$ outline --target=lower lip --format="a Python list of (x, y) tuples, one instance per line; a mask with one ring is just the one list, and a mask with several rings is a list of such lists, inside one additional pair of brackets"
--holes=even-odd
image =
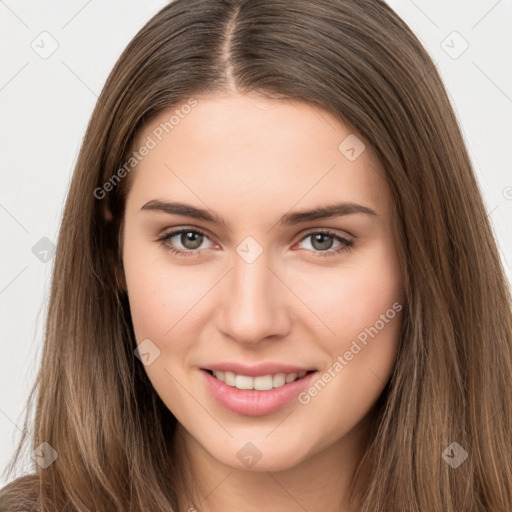
[(308, 386), (311, 379), (315, 376), (317, 372), (310, 373), (295, 381), (273, 389), (264, 391), (254, 390), (239, 390), (238, 388), (230, 386), (216, 378), (205, 370), (200, 370), (204, 376), (206, 385), (219, 404), (230, 411), (239, 414), (249, 416), (260, 416), (272, 413), (281, 409), (286, 405)]

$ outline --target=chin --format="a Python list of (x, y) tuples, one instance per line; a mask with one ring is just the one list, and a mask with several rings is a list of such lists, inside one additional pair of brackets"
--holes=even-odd
[(276, 447), (273, 443), (268, 440), (256, 441), (240, 441), (231, 439), (228, 446), (224, 443), (218, 445), (208, 450), (211, 456), (215, 458), (218, 462), (234, 469), (253, 472), (275, 472), (287, 470), (297, 465), (307, 457), (302, 443), (285, 446), (281, 443)]

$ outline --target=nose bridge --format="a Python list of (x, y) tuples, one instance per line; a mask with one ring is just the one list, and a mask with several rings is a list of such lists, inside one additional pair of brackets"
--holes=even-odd
[[(254, 343), (273, 335), (283, 335), (289, 327), (284, 300), (282, 287), (272, 271), (268, 268), (271, 264), (268, 252), (262, 251), (255, 258), (254, 248), (249, 245), (250, 249), (246, 254), (243, 249), (248, 247), (242, 243), (237, 250), (238, 254), (234, 255), (233, 268), (226, 278), (224, 285), (225, 288), (221, 307), (219, 328), (226, 334), (240, 342), (249, 343)], [(251, 257), (246, 256), (253, 250)]]

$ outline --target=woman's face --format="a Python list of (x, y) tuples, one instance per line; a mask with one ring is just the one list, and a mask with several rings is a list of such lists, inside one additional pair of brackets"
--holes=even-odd
[(385, 386), (396, 358), (403, 303), (402, 278), (392, 229), (390, 196), (379, 165), (367, 147), (331, 115), (302, 102), (266, 99), (255, 95), (198, 97), (151, 120), (137, 138), (140, 160), (130, 177), (123, 233), (123, 263), (134, 329), (142, 361), (156, 391), (184, 428), (185, 434), (204, 455), (229, 466), (263, 471), (288, 469), (322, 452), (339, 447), (366, 425), (367, 415)]

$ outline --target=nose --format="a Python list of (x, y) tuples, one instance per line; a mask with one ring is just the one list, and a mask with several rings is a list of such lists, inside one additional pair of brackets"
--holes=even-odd
[(264, 340), (275, 339), (285, 336), (289, 333), (291, 326), (290, 310), (291, 304), (288, 302), (293, 295), (278, 276), (278, 272), (270, 268), (268, 258), (265, 251), (254, 261), (249, 263), (235, 254), (233, 267), (223, 280), (220, 305), (217, 309), (217, 327), (224, 335), (241, 343), (249, 345), (255, 345)]

